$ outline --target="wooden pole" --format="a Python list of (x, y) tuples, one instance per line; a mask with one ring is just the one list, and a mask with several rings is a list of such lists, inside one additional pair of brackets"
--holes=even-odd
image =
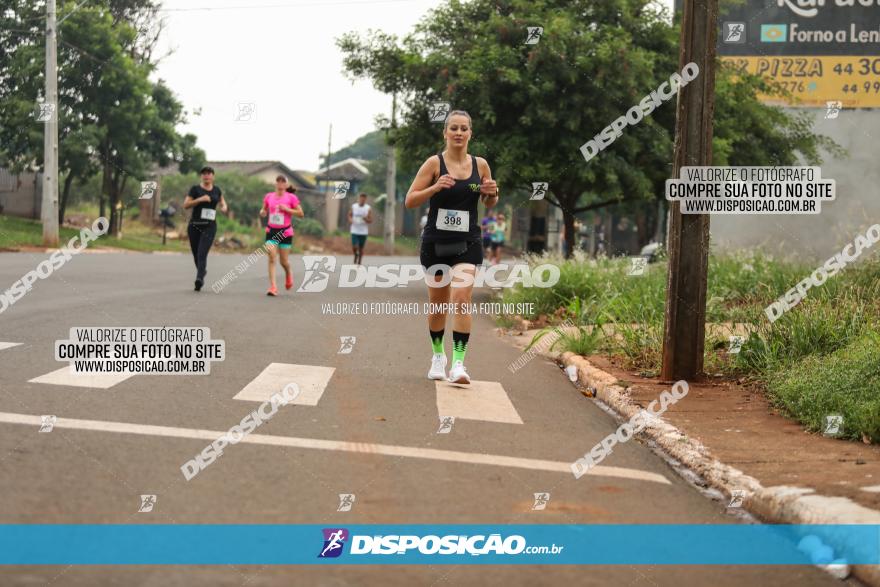
[(394, 255), (396, 217), (396, 163), (395, 148), (392, 134), (396, 126), (396, 91), (392, 97), (392, 114), (390, 131), (386, 132), (386, 157), (387, 161), (386, 178), (386, 195), (384, 221), (383, 241), (385, 255)]
[(57, 247), (59, 242), (58, 195), (58, 122), (59, 118), (57, 88), (57, 64), (56, 41), (57, 33), (55, 0), (46, 0), (46, 31), (45, 100), (43, 104), (47, 110), (48, 117), (44, 123), (44, 158), (41, 213), (42, 227), (42, 242), (44, 246)]
[[(680, 214), (680, 203), (675, 202), (670, 206), (667, 245), (669, 261), (661, 380), (694, 380), (702, 373), (705, 336), (705, 315), (709, 237), (709, 214)], [(714, 105), (714, 68), (716, 52), (717, 0), (684, 0), (681, 29), (680, 70), (693, 61), (699, 66), (699, 75), (680, 90), (678, 95), (673, 177), (678, 179), (681, 166), (711, 166)]]

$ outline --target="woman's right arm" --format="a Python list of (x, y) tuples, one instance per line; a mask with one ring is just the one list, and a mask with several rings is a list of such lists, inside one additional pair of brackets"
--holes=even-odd
[(183, 207), (184, 209), (188, 209), (197, 205), (203, 202), (210, 202), (212, 198), (208, 195), (204, 195), (198, 198), (193, 198), (192, 195), (192, 191), (186, 195), (184, 200)]
[(454, 185), (454, 180), (448, 175), (441, 176), (435, 183), (433, 180), (434, 176), (439, 173), (439, 160), (432, 156), (420, 168), (405, 198), (405, 208), (417, 208), (426, 202), (434, 195), (442, 189)]

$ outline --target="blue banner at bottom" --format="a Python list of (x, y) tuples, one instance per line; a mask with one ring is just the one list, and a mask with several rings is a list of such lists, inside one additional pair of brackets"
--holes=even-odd
[(735, 565), (880, 564), (880, 525), (401, 525), (20, 525), (0, 525), (0, 565), (218, 565), (233, 564), (280, 565), (327, 564), (548, 564), (585, 565)]

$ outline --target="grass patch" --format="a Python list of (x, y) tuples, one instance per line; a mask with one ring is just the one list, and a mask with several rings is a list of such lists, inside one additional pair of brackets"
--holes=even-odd
[[(414, 255), (418, 253), (419, 247), (419, 238), (402, 235), (395, 235), (395, 254), (410, 255)], [(384, 236), (368, 236), (368, 242), (374, 243), (380, 245), (384, 245)], [(350, 233), (343, 233), (343, 236), (348, 236)]]
[(809, 429), (819, 432), (824, 430), (826, 417), (832, 414), (843, 415), (842, 437), (859, 440), (865, 435), (874, 443), (880, 443), (880, 355), (880, 335), (870, 331), (828, 355), (813, 355), (805, 358), (789, 368), (770, 373), (767, 384), (767, 391), (772, 400), (787, 413), (795, 417)]
[(559, 350), (563, 352), (571, 352), (581, 355), (590, 355), (601, 349), (604, 336), (603, 330), (599, 327), (579, 326), (573, 332), (569, 329), (546, 328), (535, 335), (526, 350), (530, 349), (541, 341), (546, 336), (548, 341), (552, 340), (549, 346), (549, 350)]
[[(24, 245), (40, 246), (42, 243), (42, 224), (36, 221), (9, 216), (4, 215), (0, 215), (0, 248), (13, 248)], [(80, 233), (72, 229), (61, 228), (60, 235), (62, 242), (66, 242), (75, 235)]]
[[(813, 290), (797, 305), (771, 324), (763, 309), (813, 271), (817, 265), (771, 258), (757, 253), (745, 252), (710, 256), (707, 289), (707, 329), (703, 369), (708, 373), (748, 378), (762, 385), (780, 406), (810, 429), (819, 429), (828, 413), (843, 413), (849, 438), (860, 438), (863, 433), (878, 442), (880, 383), (875, 330), (880, 321), (880, 259), (867, 255)], [(601, 352), (621, 358), (626, 367), (655, 376), (661, 367), (667, 269), (665, 261), (649, 265), (642, 276), (627, 275), (631, 264), (628, 259), (591, 259), (581, 256), (568, 260), (546, 255), (526, 257), (531, 267), (549, 262), (559, 267), (560, 281), (551, 289), (514, 287), (502, 293), (502, 303), (534, 303), (533, 319), (546, 318), (551, 326), (569, 320), (582, 328), (555, 346), (581, 354)], [(729, 353), (729, 336), (733, 331), (744, 335), (746, 339), (739, 353)], [(861, 375), (859, 381), (837, 376), (848, 368)], [(592, 335), (598, 331), (606, 336)]]
[[(161, 235), (157, 236), (152, 233), (149, 228), (144, 226), (139, 223), (128, 220), (123, 223), (123, 238), (118, 239), (107, 234), (88, 244), (88, 248), (117, 248), (129, 250), (148, 251), (162, 250), (175, 251), (189, 251), (188, 243), (175, 240), (169, 240), (167, 245), (163, 247), (161, 241)], [(8, 248), (13, 249), (23, 246), (42, 246), (42, 224), (38, 221), (8, 216), (0, 215), (0, 248)], [(80, 229), (61, 227), (59, 231), (59, 239), (62, 246), (80, 233)]]
[[(135, 219), (124, 217), (122, 228), (122, 238), (104, 235), (88, 244), (89, 248), (114, 248), (146, 252), (157, 251), (190, 252), (190, 247), (187, 239), (168, 239), (163, 246), (161, 233), (154, 227), (146, 225)], [(14, 249), (23, 246), (42, 246), (42, 225), (40, 221), (9, 216), (0, 215), (0, 248)], [(222, 236), (237, 238), (245, 245), (245, 249), (252, 249), (261, 245), (264, 236), (261, 229), (245, 226), (223, 215), (218, 215), (218, 225), (217, 240)], [(60, 244), (64, 245), (73, 237), (79, 235), (80, 229), (60, 227), (59, 234)], [(84, 214), (91, 219), (97, 217), (97, 206), (86, 206), (71, 212), (68, 216), (75, 214)], [(185, 236), (186, 224), (178, 221), (174, 229), (168, 228), (169, 233), (175, 232)]]

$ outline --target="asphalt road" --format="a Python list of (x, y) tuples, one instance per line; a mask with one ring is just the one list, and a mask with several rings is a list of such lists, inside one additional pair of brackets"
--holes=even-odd
[[(471, 406), (483, 419), (456, 418), (451, 433), (438, 435), (439, 412), (436, 385), (425, 377), (431, 358), (425, 316), (335, 316), (322, 313), (322, 302), (427, 302), (424, 284), (392, 289), (338, 288), (332, 283), (323, 293), (283, 292), (278, 298), (265, 297), (266, 269), (262, 259), (219, 292), (211, 292), (211, 284), (244, 260), (244, 256), (211, 255), (206, 289), (194, 293), (192, 258), (182, 255), (100, 253), (78, 255), (0, 315), (0, 342), (22, 343), (0, 351), (0, 480), (0, 523), (269, 523), (273, 524), (468, 523), (506, 524), (527, 523), (743, 523), (722, 504), (704, 497), (638, 440), (618, 446), (604, 464), (625, 476), (589, 474), (579, 479), (552, 467), (571, 462), (618, 427), (614, 419), (576, 391), (557, 367), (538, 357), (513, 374), (507, 368), (521, 353), (496, 338), (490, 317), (476, 316), (466, 363), (473, 380), (500, 383), (486, 406)], [(1, 585), (558, 585), (835, 585), (840, 583), (812, 567), (525, 566), (265, 567), (156, 567), (15, 567), (2, 569)], [(54, 342), (68, 337), (69, 328), (88, 326), (210, 326), (212, 338), (225, 340), (227, 359), (213, 364), (210, 375), (136, 375), (105, 389), (30, 382), (65, 365), (54, 360)], [(296, 446), (245, 442), (229, 447), (222, 457), (188, 482), (179, 468), (208, 444), (203, 438), (148, 433), (132, 424), (201, 431), (226, 431), (260, 404), (233, 398), (273, 362), (335, 368), (317, 404), (285, 406), (254, 434), (298, 438)], [(0, 289), (4, 289), (48, 256), (41, 254), (0, 254)], [(52, 433), (40, 433), (32, 420), (47, 413), (60, 419)], [(138, 512), (142, 493), (158, 496), (152, 512)], [(545, 510), (532, 510), (535, 492), (551, 493)], [(339, 493), (356, 495), (351, 511), (339, 512)], [(339, 354), (341, 336), (357, 337), (351, 354)], [(83, 420), (118, 424), (115, 429), (84, 429)], [(303, 277), (303, 259), (294, 258), (298, 284)], [(485, 419), (511, 416), (511, 410), (522, 423)], [(474, 301), (488, 301), (491, 291), (479, 290)], [(447, 329), (447, 353), (451, 345), (451, 322)], [(328, 445), (314, 440), (360, 443)], [(31, 416), (19, 423), (12, 415)]]

